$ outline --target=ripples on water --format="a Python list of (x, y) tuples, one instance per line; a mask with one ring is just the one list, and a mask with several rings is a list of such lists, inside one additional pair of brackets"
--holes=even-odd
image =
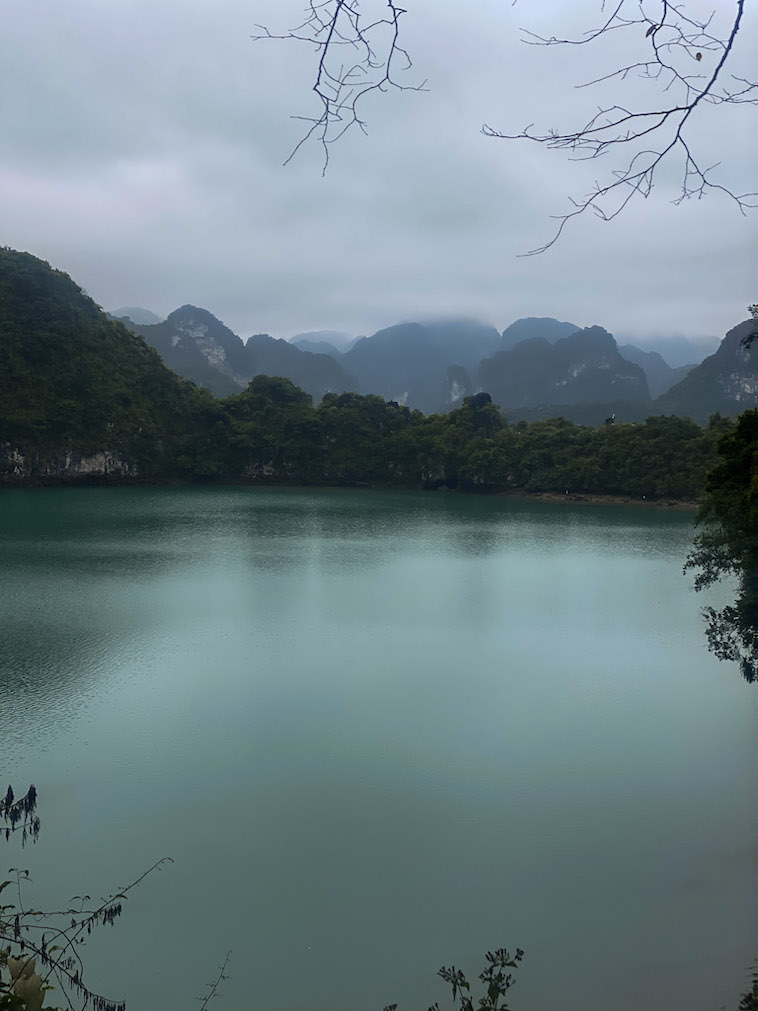
[(484, 950), (503, 944), (527, 949), (513, 1009), (708, 1011), (733, 1005), (755, 950), (755, 696), (735, 671), (706, 654), (696, 599), (680, 571), (692, 531), (689, 514), (449, 495), (254, 489), (83, 489), (3, 493), (0, 497), (3, 645), (0, 667), (0, 755), (5, 773), (20, 786), (32, 779), (40, 790), (44, 834), (29, 856), (37, 895), (102, 894), (169, 853), (177, 863), (139, 888), (122, 923), (89, 944), (90, 982), (143, 1011), (178, 1007), (200, 994), (229, 947), (234, 951), (222, 1006), (319, 1011), (425, 1007), (445, 995), (435, 969), (454, 962), (475, 973)]

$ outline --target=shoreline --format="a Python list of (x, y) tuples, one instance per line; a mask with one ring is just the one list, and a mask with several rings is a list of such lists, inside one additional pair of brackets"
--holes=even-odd
[(104, 475), (74, 478), (27, 481), (0, 481), (0, 491), (72, 488), (191, 488), (252, 487), (288, 490), (327, 490), (441, 492), (486, 497), (514, 499), (550, 503), (640, 507), (695, 512), (701, 503), (691, 500), (681, 500), (668, 497), (658, 499), (642, 498), (621, 494), (586, 493), (532, 492), (517, 488), (496, 490), (450, 488), (445, 485), (431, 488), (356, 483), (348, 484), (306, 484), (270, 481), (232, 481), (135, 480), (111, 479)]
[(669, 497), (658, 499), (639, 498), (627, 495), (590, 493), (584, 494), (579, 493), (537, 492), (529, 492), (518, 490), (495, 493), (507, 497), (513, 497), (529, 500), (539, 500), (551, 503), (608, 505), (613, 506), (626, 505), (634, 507), (675, 509), (681, 511), (697, 511), (700, 505), (698, 501), (673, 499)]

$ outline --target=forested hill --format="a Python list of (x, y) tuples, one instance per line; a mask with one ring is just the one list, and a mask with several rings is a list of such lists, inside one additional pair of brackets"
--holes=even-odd
[(245, 391), (219, 401), (171, 372), (152, 348), (118, 321), (108, 318), (69, 277), (30, 255), (0, 249), (0, 484), (27, 484), (76, 480), (229, 481), (540, 491), (580, 494), (602, 493), (654, 498), (695, 498), (715, 457), (715, 441), (732, 423), (715, 417), (707, 429), (677, 417), (652, 417), (641, 423), (586, 428), (561, 418), (509, 424), (486, 392), (466, 397), (460, 407), (443, 415), (426, 415), (375, 395), (327, 393), (319, 405), (287, 379), (257, 375)]
[(139, 462), (140, 473), (156, 475), (175, 471), (184, 454), (192, 449), (196, 436), (219, 414), (212, 396), (180, 378), (166, 367), (158, 354), (119, 322), (109, 318), (68, 276), (31, 255), (0, 248), (0, 445), (27, 456), (71, 453), (87, 456), (108, 450), (115, 470), (132, 468)]

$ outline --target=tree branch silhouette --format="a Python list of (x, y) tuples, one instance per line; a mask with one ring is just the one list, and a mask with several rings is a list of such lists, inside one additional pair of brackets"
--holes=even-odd
[[(542, 36), (523, 28), (523, 40), (527, 45), (585, 47), (622, 31), (645, 47), (642, 57), (578, 85), (579, 90), (637, 78), (656, 86), (656, 100), (643, 110), (613, 103), (601, 107), (575, 129), (535, 130), (532, 123), (515, 133), (484, 124), (481, 131), (492, 139), (527, 141), (569, 154), (570, 160), (594, 160), (618, 152), (621, 162), (596, 181), (590, 192), (571, 200), (572, 210), (552, 217), (558, 222), (551, 239), (521, 255), (541, 254), (555, 244), (570, 222), (590, 211), (606, 222), (615, 219), (635, 197), (649, 197), (661, 165), (678, 157), (682, 178), (674, 204), (718, 192), (732, 201), (741, 213), (757, 206), (757, 192), (738, 193), (712, 176), (719, 163), (706, 165), (693, 147), (689, 132), (695, 114), (705, 105), (758, 105), (758, 82), (726, 71), (744, 15), (745, 0), (732, 0), (703, 18), (690, 13), (693, 5), (665, 0), (617, 0), (609, 14), (601, 1), (602, 23), (578, 37)], [(400, 43), (399, 17), (406, 12), (392, 0), (386, 0), (383, 17), (376, 13), (380, 0), (364, 3), (372, 13), (364, 19), (360, 0), (309, 0), (301, 25), (278, 34), (263, 25), (254, 39), (274, 39), (303, 42), (315, 48), (316, 60), (313, 89), (320, 103), (320, 115), (292, 117), (310, 124), (288, 158), (287, 163), (310, 139), (317, 138), (324, 152), (323, 172), (327, 170), (331, 145), (355, 125), (367, 132), (361, 109), (363, 100), (371, 91), (425, 90), (425, 84), (403, 84), (395, 75), (411, 68), (410, 56)]]
[(322, 175), (328, 168), (331, 146), (356, 125), (365, 135), (367, 127), (361, 111), (365, 99), (373, 92), (382, 92), (389, 89), (422, 91), (426, 83), (402, 84), (399, 77), (413, 66), (407, 50), (400, 44), (400, 17), (407, 12), (392, 0), (388, 0), (383, 4), (369, 2), (370, 14), (365, 18), (359, 0), (309, 0), (302, 23), (282, 33), (272, 32), (267, 26), (259, 25), (260, 33), (251, 37), (256, 41), (266, 39), (304, 42), (315, 48), (316, 58), (315, 77), (312, 90), (317, 97), (320, 110), (317, 116), (292, 116), (310, 125), (283, 164), (288, 164), (306, 142), (313, 138), (321, 145), (323, 153)]
[[(534, 131), (531, 124), (518, 133), (509, 133), (484, 125), (483, 134), (496, 139), (531, 141), (553, 150), (568, 151), (574, 160), (595, 160), (622, 147), (636, 149), (625, 165), (610, 170), (603, 182), (597, 181), (589, 193), (576, 199), (570, 198), (574, 209), (565, 214), (554, 216), (559, 223), (551, 239), (523, 255), (535, 255), (546, 251), (557, 241), (570, 221), (590, 210), (606, 222), (617, 217), (635, 196), (649, 197), (659, 168), (670, 156), (681, 155), (682, 174), (679, 193), (672, 203), (677, 205), (690, 198), (700, 198), (715, 190), (730, 198), (742, 213), (756, 206), (757, 192), (737, 193), (710, 177), (718, 163), (704, 168), (688, 137), (687, 128), (701, 103), (716, 105), (758, 105), (758, 83), (733, 75), (729, 78), (739, 86), (724, 84), (724, 68), (732, 52), (743, 17), (745, 0), (734, 1), (728, 25), (718, 35), (713, 27), (716, 11), (703, 20), (687, 15), (685, 4), (675, 5), (666, 0), (636, 2), (620, 0), (599, 28), (590, 30), (579, 38), (542, 37), (526, 30), (524, 41), (531, 46), (586, 46), (614, 31), (639, 32), (646, 27), (644, 41), (650, 48), (646, 59), (631, 63), (577, 86), (585, 88), (635, 76), (657, 84), (661, 94), (672, 98), (653, 109), (634, 110), (615, 103), (601, 108), (575, 130)], [(706, 73), (698, 70), (709, 57), (713, 65)]]

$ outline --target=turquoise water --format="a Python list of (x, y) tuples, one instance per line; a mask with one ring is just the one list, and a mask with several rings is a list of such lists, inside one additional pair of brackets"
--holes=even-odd
[(52, 907), (77, 892), (99, 896), (128, 883), (162, 855), (175, 860), (133, 892), (118, 925), (93, 935), (85, 952), (89, 984), (138, 1011), (191, 1007), (231, 948), (230, 977), (214, 1007), (274, 1011), (379, 1011), (389, 1002), (414, 1011), (447, 997), (435, 970), (451, 962), (477, 976), (485, 950), (503, 945), (527, 951), (510, 1003), (515, 1011), (656, 1011), (733, 1009), (757, 947), (756, 693), (731, 665), (719, 663), (705, 651), (699, 605), (681, 570), (691, 534), (691, 515), (672, 511), (525, 502), (455, 495), (235, 489), (82, 489), (3, 492), (0, 496), (0, 598), (4, 644), (0, 661), (0, 771), (19, 788), (33, 781), (39, 789), (43, 834), (33, 849), (4, 843), (6, 865), (32, 869), (31, 904)]

